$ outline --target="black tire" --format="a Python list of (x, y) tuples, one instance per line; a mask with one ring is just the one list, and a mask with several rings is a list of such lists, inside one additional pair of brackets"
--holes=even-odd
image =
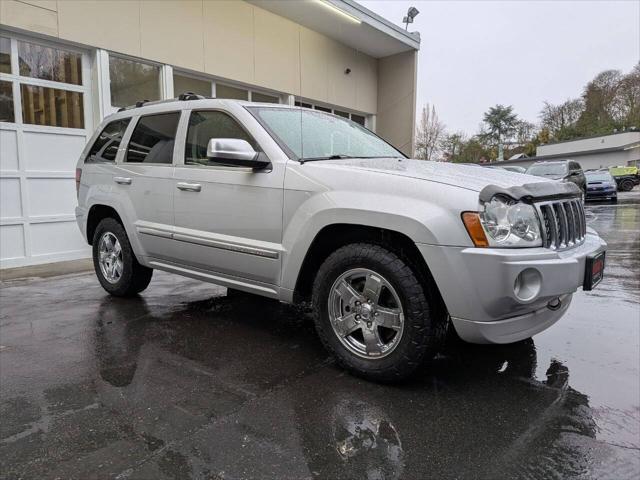
[[(419, 277), (399, 256), (382, 246), (362, 243), (343, 246), (331, 254), (321, 266), (314, 281), (312, 302), (316, 329), (323, 344), (335, 357), (339, 365), (357, 376), (380, 382), (398, 382), (412, 375), (425, 360), (430, 360), (443, 347), (446, 337), (447, 324), (446, 316), (435, 315), (436, 308), (430, 308), (429, 295)], [(393, 350), (388, 355), (381, 358), (364, 358), (351, 352), (343, 345), (334, 331), (329, 318), (329, 296), (333, 285), (338, 277), (348, 271), (357, 268), (369, 269), (385, 277), (398, 294), (404, 313), (404, 329), (402, 336)]]
[[(153, 274), (153, 269), (141, 265), (137, 260), (132, 250), (129, 240), (123, 227), (118, 221), (113, 218), (105, 218), (98, 225), (95, 231), (92, 244), (93, 248), (93, 259), (94, 269), (100, 283), (105, 290), (112, 295), (122, 297), (126, 297), (133, 296), (146, 289), (150, 282)], [(123, 269), (122, 274), (116, 283), (111, 283), (104, 275), (100, 267), (99, 260), (99, 244), (102, 237), (107, 232), (112, 233), (117, 239), (121, 246)]]
[(632, 180), (626, 179), (622, 181), (620, 185), (620, 190), (625, 191), (623, 192), (631, 191), (634, 187), (634, 183)]

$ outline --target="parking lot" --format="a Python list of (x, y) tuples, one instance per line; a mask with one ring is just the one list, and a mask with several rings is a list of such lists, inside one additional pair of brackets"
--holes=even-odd
[(531, 341), (505, 347), (451, 346), (408, 384), (387, 387), (359, 380), (339, 370), (326, 355), (304, 310), (244, 295), (227, 296), (225, 289), (157, 272), (149, 288), (137, 299), (110, 298), (101, 288), (92, 272), (40, 279), (21, 279), (4, 282), (0, 290), (1, 314), (0, 361), (1, 399), (0, 478), (115, 478), (122, 479), (315, 478), (636, 478), (640, 472), (640, 191), (621, 194), (618, 205), (588, 204), (588, 221), (608, 242), (606, 277), (594, 292), (577, 292), (568, 314), (557, 324)]

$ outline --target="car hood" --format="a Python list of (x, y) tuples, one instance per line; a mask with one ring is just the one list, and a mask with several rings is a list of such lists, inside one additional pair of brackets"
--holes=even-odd
[(489, 185), (505, 188), (527, 184), (550, 181), (547, 179), (504, 170), (487, 168), (478, 165), (460, 164), (409, 159), (385, 158), (377, 158), (375, 159), (350, 159), (310, 162), (306, 165), (323, 168), (331, 168), (355, 170), (360, 170), (430, 181), (445, 184), (479, 192), (485, 187)]

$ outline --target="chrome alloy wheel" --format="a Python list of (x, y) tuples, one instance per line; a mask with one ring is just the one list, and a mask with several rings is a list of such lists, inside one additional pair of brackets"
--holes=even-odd
[(377, 359), (389, 355), (397, 346), (402, 336), (405, 324), (403, 311), (399, 296), (391, 285), (383, 276), (369, 269), (359, 268), (347, 271), (338, 277), (331, 288), (328, 301), (329, 319), (334, 332), (340, 341), (350, 352), (367, 359)]
[(108, 282), (114, 284), (119, 281), (123, 273), (123, 263), (121, 246), (118, 240), (114, 234), (110, 232), (105, 232), (100, 239), (99, 244), (99, 257), (98, 261), (102, 275)]

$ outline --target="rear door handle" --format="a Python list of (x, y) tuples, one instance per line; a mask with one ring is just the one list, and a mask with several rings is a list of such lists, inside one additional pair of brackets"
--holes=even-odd
[(129, 185), (132, 183), (132, 179), (127, 177), (114, 177), (114, 181), (119, 184), (128, 185)]
[(202, 187), (201, 184), (195, 184), (182, 182), (178, 182), (180, 183), (177, 183), (177, 188), (183, 191), (200, 192)]

